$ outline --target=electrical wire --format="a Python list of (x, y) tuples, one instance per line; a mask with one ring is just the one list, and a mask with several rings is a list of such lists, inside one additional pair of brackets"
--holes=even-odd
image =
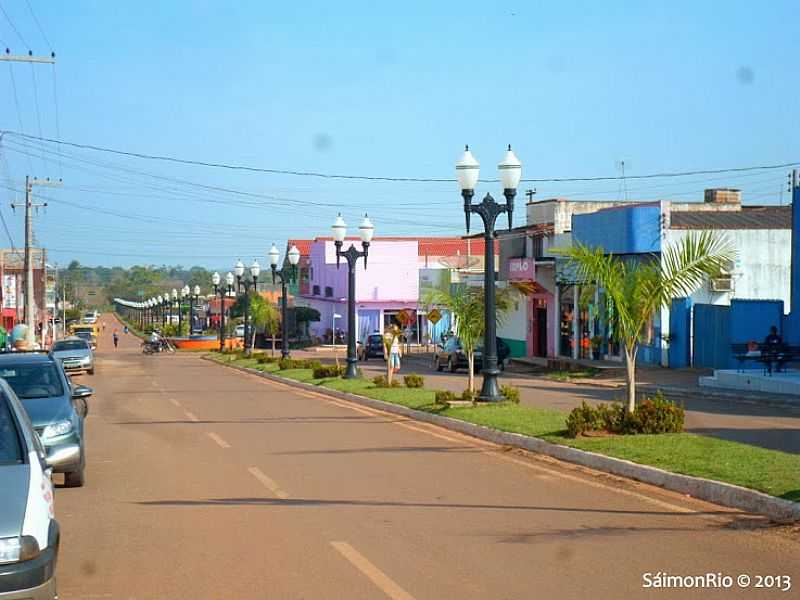
[[(13, 67), (11, 62), (8, 63), (10, 79), (11, 79), (14, 101), (17, 113), (18, 121), (21, 130), (25, 130), (22, 119), (22, 114), (19, 102)], [(33, 172), (32, 163), (29, 157), (27, 162), (31, 173)], [(2, 141), (3, 134), (0, 132), (0, 141)], [(0, 8), (2, 8), (1, 4)]]
[(52, 53), (53, 52), (53, 48), (48, 39), (37, 17), (33, 10), (29, 0), (25, 0), (27, 5), (30, 13), (38, 29), (42, 36), (42, 37)]
[[(52, 143), (58, 143), (77, 148), (131, 157), (140, 159), (160, 161), (196, 166), (263, 173), (334, 179), (403, 182), (456, 182), (453, 178), (396, 177), (335, 174), (309, 171), (263, 168), (241, 165), (185, 159), (164, 155), (148, 154), (121, 150), (100, 146), (42, 137), (6, 130), (7, 134), (20, 136), (29, 139)], [(786, 163), (717, 169), (710, 169), (674, 172), (665, 172), (640, 175), (626, 175), (624, 179), (645, 179), (741, 172), (792, 167), (800, 164), (799, 161)], [(623, 178), (619, 176), (594, 176), (592, 177), (569, 177), (524, 179), (520, 181), (534, 183), (563, 182), (617, 181)], [(487, 182), (496, 182), (496, 180), (481, 180)]]
[[(34, 99), (35, 110), (36, 114), (38, 131), (40, 136), (42, 135), (41, 118), (38, 97), (38, 88), (36, 79), (35, 70), (33, 63), (29, 63), (33, 85)], [(42, 153), (41, 158), (44, 170), (47, 171), (47, 165), (44, 153)]]
[(29, 50), (32, 48), (28, 45), (24, 38), (19, 31), (10, 18), (8, 14), (0, 3), (0, 10), (11, 27), (21, 41), (24, 47)]

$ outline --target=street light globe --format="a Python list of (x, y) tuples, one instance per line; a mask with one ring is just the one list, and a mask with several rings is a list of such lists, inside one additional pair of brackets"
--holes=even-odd
[(456, 162), (456, 176), (461, 190), (474, 190), (477, 184), (479, 177), (479, 164), (470, 151), (467, 144), (461, 159)]
[(254, 260), (250, 268), (250, 273), (253, 278), (257, 279), (260, 273), (260, 266), (257, 260), (254, 259)]
[(157, 303), (160, 304), (163, 302), (163, 299), (161, 295), (160, 295), (158, 296), (157, 297)]
[(178, 293), (177, 289), (173, 288), (172, 291), (172, 298), (173, 300), (177, 300), (178, 297)]
[(268, 253), (269, 260), (272, 266), (276, 266), (278, 265), (280, 253), (276, 245), (273, 243), (271, 248)]
[(340, 213), (339, 213), (334, 223), (331, 228), (335, 242), (343, 242), (346, 235), (347, 226)]
[(188, 296), (190, 293), (190, 289), (187, 283), (181, 290), (184, 297)]
[(233, 273), (229, 272), (228, 272), (226, 276), (226, 282), (228, 286), (232, 286), (234, 282), (235, 279)]
[(220, 276), (218, 272), (214, 272), (211, 279), (214, 286), (218, 286), (220, 282)]
[(517, 189), (521, 178), (521, 163), (512, 150), (509, 144), (507, 151), (503, 159), (498, 166), (500, 181), (503, 189)]
[(370, 220), (367, 214), (365, 214), (363, 219), (359, 226), (359, 231), (362, 242), (366, 243), (370, 243), (374, 235), (374, 226)]
[(238, 276), (239, 278), (243, 276), (245, 267), (241, 260), (238, 260), (234, 268), (234, 272), (237, 278)]
[(170, 296), (170, 292), (168, 291), (166, 291), (163, 297), (163, 301), (166, 303), (167, 302), (169, 302)]
[(194, 294), (195, 296), (199, 296), (200, 295), (201, 289), (199, 285), (195, 285), (194, 290)]
[(298, 265), (300, 258), (300, 251), (294, 244), (289, 251), (287, 257), (288, 255), (289, 263), (293, 266)]

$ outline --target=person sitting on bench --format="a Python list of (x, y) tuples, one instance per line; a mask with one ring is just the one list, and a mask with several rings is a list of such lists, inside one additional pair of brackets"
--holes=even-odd
[(777, 326), (771, 326), (769, 335), (765, 339), (762, 354), (765, 363), (766, 363), (769, 374), (772, 374), (773, 363), (776, 363), (776, 372), (780, 372), (783, 361), (783, 342), (782, 338), (778, 333)]

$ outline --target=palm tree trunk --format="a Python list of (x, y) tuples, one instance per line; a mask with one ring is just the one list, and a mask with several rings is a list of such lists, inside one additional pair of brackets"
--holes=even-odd
[(636, 347), (630, 348), (627, 344), (624, 346), (626, 365), (626, 377), (628, 406), (627, 407), (628, 413), (633, 413), (635, 408), (636, 398), (636, 393), (635, 372), (637, 348)]
[(468, 390), (473, 394), (475, 385), (474, 383), (475, 379), (474, 374), (474, 354), (471, 350), (468, 354)]

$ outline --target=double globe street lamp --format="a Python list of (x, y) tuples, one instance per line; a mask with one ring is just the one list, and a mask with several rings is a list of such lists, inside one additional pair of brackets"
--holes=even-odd
[(374, 234), (374, 226), (366, 214), (359, 227), (362, 251), (357, 250), (352, 243), (346, 252), (342, 250), (346, 234), (347, 226), (340, 213), (332, 226), (332, 230), (336, 249), (337, 270), (340, 264), (340, 258), (345, 258), (348, 265), (348, 312), (347, 351), (347, 367), (343, 378), (354, 378), (358, 377), (357, 370), (356, 337), (355, 284), (355, 270), (358, 259), (363, 257), (365, 270), (367, 265), (368, 250)]
[(505, 156), (498, 166), (499, 176), (506, 202), (499, 205), (488, 192), (479, 205), (471, 203), (479, 176), (479, 164), (466, 145), (462, 158), (456, 164), (456, 173), (463, 200), (467, 234), (470, 229), (470, 215), (475, 214), (481, 216), (484, 226), (485, 259), (484, 263), (485, 325), (482, 373), (484, 377), (481, 391), (478, 400), (486, 402), (497, 402), (503, 399), (498, 382), (499, 375), (496, 338), (496, 300), (494, 254), (495, 224), (498, 216), (505, 212), (508, 216), (508, 226), (510, 231), (512, 224), (513, 202), (521, 176), (521, 164), (509, 145)]
[(282, 337), (281, 354), (282, 358), (287, 358), (290, 356), (288, 339), (287, 300), (287, 283), (293, 283), (296, 279), (296, 267), (300, 258), (300, 253), (297, 247), (293, 245), (287, 254), (289, 266), (284, 265), (281, 269), (277, 269), (280, 256), (280, 252), (274, 243), (268, 253), (272, 274), (272, 280), (274, 285), (277, 276), (281, 284), (281, 333)]
[(214, 294), (220, 296), (220, 319), (219, 332), (220, 352), (224, 352), (225, 340), (225, 298), (233, 291), (234, 275), (230, 272), (227, 273), (224, 286), (220, 286), (221, 280), (219, 273), (215, 272), (212, 276), (212, 283), (214, 287)]
[(237, 284), (237, 290), (240, 294), (243, 290), (245, 295), (244, 318), (244, 333), (245, 355), (250, 356), (250, 345), (247, 343), (249, 330), (250, 290), (251, 286), (256, 293), (258, 289), (258, 277), (260, 273), (260, 266), (256, 259), (254, 260), (249, 270), (252, 281), (244, 277), (245, 267), (241, 260), (238, 260), (234, 268)]

